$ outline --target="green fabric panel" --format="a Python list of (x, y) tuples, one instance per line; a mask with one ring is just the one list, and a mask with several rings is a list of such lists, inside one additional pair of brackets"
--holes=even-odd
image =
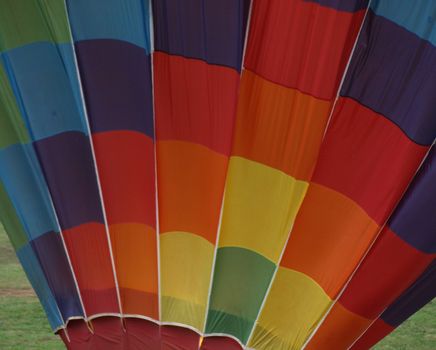
[(213, 283), (206, 329), (206, 333), (228, 333), (233, 335), (245, 343), (260, 309), (263, 299), (268, 288), (275, 269), (275, 264), (261, 255), (252, 251), (246, 249), (234, 247), (224, 247), (218, 249), (216, 259)]
[(34, 42), (43, 41), (49, 41), (59, 43), (70, 42), (70, 38), (64, 1), (58, 0), (0, 0), (0, 50), (5, 51)]
[(14, 207), (10, 200), (8, 195), (4, 188), (3, 184), (0, 181), (0, 219), (16, 252), (27, 243), (28, 239), (23, 227), (17, 215)]
[(10, 145), (20, 143), (28, 143), (30, 140), (28, 133), (18, 107), (6, 73), (2, 65), (0, 65), (0, 150)]

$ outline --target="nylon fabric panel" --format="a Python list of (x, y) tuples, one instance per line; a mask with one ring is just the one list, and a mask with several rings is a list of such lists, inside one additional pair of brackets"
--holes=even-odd
[(50, 325), (53, 330), (64, 325), (64, 321), (56, 303), (56, 301), (51, 291), (37, 258), (32, 250), (31, 245), (27, 244), (19, 249), (16, 253), (19, 260), (25, 272), (27, 277), (35, 291), (47, 316)]
[[(436, 46), (436, 33), (433, 28), (434, 24), (433, 20), (436, 13), (436, 4), (431, 1), (421, 0), (410, 2), (405, 0), (397, 1), (393, 1), (373, 0), (371, 3), (371, 8), (378, 16), (382, 16), (414, 33), (421, 38), (430, 42), (434, 46)], [(426, 18), (420, 14), (426, 13), (430, 16)]]
[[(371, 250), (365, 258), (345, 290), (309, 344), (307, 349), (318, 349), (349, 348), (359, 337), (384, 310), (392, 302), (420, 275), (434, 258), (434, 256), (422, 254), (409, 246), (388, 229), (385, 228)], [(358, 322), (359, 318), (363, 322)]]
[(0, 120), (0, 149), (2, 149), (17, 143), (27, 143), (30, 141), (30, 137), (24, 123), (23, 119), (21, 118), (20, 111), (17, 104), (5, 70), (1, 64), (0, 66), (0, 88), (1, 92), (0, 97), (0, 113), (3, 117)]
[[(229, 164), (225, 196), (226, 204), (221, 223), (221, 231), (219, 247), (243, 247), (259, 254), (275, 263), (277, 263), (297, 212), (304, 197), (308, 184), (303, 181), (299, 181), (273, 168), (268, 167), (262, 164), (238, 157), (232, 157)], [(265, 240), (265, 233), (268, 233), (268, 240)]]
[(68, 12), (73, 37), (75, 41), (84, 41), (104, 38), (116, 40), (130, 43), (142, 48), (148, 53), (150, 53), (150, 35), (148, 23), (149, 13), (148, 1), (138, 0), (126, 0), (122, 1), (114, 0), (95, 0), (91, 1), (83, 0), (67, 0)]
[[(253, 306), (242, 303), (240, 308), (227, 312), (224, 305), (225, 316), (211, 307), (209, 311), (207, 333), (227, 332), (237, 337), (242, 343), (246, 342), (269, 286), (295, 217), (306, 191), (307, 183), (311, 176), (337, 88), (352, 46), (352, 38), (356, 36), (363, 14), (354, 14), (342, 12), (299, 1), (254, 1), (252, 10), (250, 32), (241, 83), (230, 167), (228, 174), (219, 243), (219, 247), (232, 247), (250, 251), (255, 257), (257, 253), (272, 264), (272, 274), (266, 276), (258, 289), (246, 292), (245, 299), (253, 299), (257, 310), (253, 310)], [(221, 297), (218, 292), (230, 287), (216, 274), (222, 269), (226, 271), (231, 268), (219, 266), (217, 259), (211, 295), (217, 300), (226, 300), (225, 295)], [(230, 288), (234, 290), (246, 290), (246, 279), (234, 279)], [(321, 84), (317, 77), (328, 73), (331, 78)], [(316, 52), (305, 51), (315, 40), (317, 44)], [(244, 169), (240, 165), (238, 172), (234, 171), (234, 164), (245, 162)], [(289, 14), (293, 14), (295, 21), (289, 21)], [(273, 222), (272, 229), (265, 227)], [(328, 46), (330, 50), (317, 49)], [(228, 301), (231, 309), (233, 301)]]
[(353, 13), (340, 11), (313, 3), (300, 0), (280, 0), (274, 1), (258, 0), (253, 3), (250, 28), (250, 35), (245, 60), (245, 68), (271, 81), (286, 87), (293, 88), (321, 99), (330, 100), (334, 98), (362, 21), (364, 16), (364, 10)]
[[(428, 149), (412, 140), (391, 120), (397, 116), (393, 113), (386, 117), (367, 108), (357, 101), (342, 97), (336, 105), (320, 153), (312, 181), (293, 228), (282, 262), (284, 266), (293, 268), (310, 276), (325, 289), (330, 298), (335, 299), (355, 269), (361, 259), (403, 194)], [(346, 250), (338, 250), (336, 255), (328, 256), (316, 253), (311, 249), (323, 246), (312, 233), (307, 234), (306, 226), (311, 224), (306, 220), (298, 220), (306, 215), (304, 207), (307, 201), (311, 200), (311, 188), (317, 184), (336, 194), (333, 202), (351, 204), (362, 219), (361, 224), (357, 230), (353, 221), (348, 222), (346, 215), (338, 218), (333, 226), (339, 223), (345, 227), (349, 225), (348, 230), (340, 232), (335, 241), (323, 241), (326, 252), (342, 245), (350, 236), (347, 231), (359, 237), (359, 241), (350, 240), (351, 246)], [(371, 45), (378, 45), (383, 48), (382, 41), (375, 30), (367, 30), (356, 44), (364, 49), (367, 40), (365, 34), (369, 34)], [(415, 127), (426, 129), (431, 123), (431, 119), (425, 118), (417, 121), (411, 112), (402, 117), (405, 122), (416, 120)], [(377, 102), (382, 103), (387, 86), (382, 84), (379, 88), (363, 89), (362, 91), (377, 97)], [(359, 88), (361, 82), (349, 71), (344, 84), (347, 89)], [(377, 66), (370, 65), (366, 60), (355, 60), (356, 71), (363, 74)], [(331, 200), (317, 208), (315, 217), (322, 215), (333, 207)], [(392, 57), (390, 65), (396, 65), (399, 71), (409, 72), (406, 66), (402, 66), (402, 58)], [(378, 28), (370, 15), (365, 22), (364, 28)], [(336, 232), (336, 228), (326, 229), (316, 230), (326, 237)], [(303, 252), (308, 256), (318, 256), (315, 263), (309, 258), (305, 258)], [(267, 298), (265, 309), (273, 302), (272, 298)], [(369, 81), (374, 82), (378, 75), (368, 76)], [(392, 28), (388, 26), (383, 29), (387, 34)], [(338, 261), (337, 268), (329, 269), (330, 263), (334, 266)], [(317, 320), (322, 320), (323, 312), (318, 315)], [(302, 299), (301, 303), (309, 303), (309, 300)], [(419, 71), (413, 71), (412, 74), (420, 75)], [(393, 46), (398, 41), (392, 41)], [(403, 44), (398, 42), (398, 48)], [(392, 92), (398, 95), (400, 91)], [(285, 304), (290, 301), (281, 301)]]
[(421, 146), (412, 141), (394, 124), (387, 119), (349, 98), (340, 98), (337, 104), (327, 133), (323, 142), (312, 181), (335, 190), (341, 193), (357, 203), (378, 225), (383, 225), (411, 180), (427, 151), (429, 147)]
[[(433, 98), (436, 87), (436, 47), (402, 27), (380, 16), (375, 15), (370, 9), (363, 27), (341, 91), (341, 95), (353, 98), (363, 105), (384, 116), (400, 127), (408, 137), (416, 143), (429, 146), (434, 140), (436, 133)], [(415, 12), (414, 16), (425, 22), (432, 12), (426, 12), (427, 8), (418, 6), (414, 11), (420, 10), (419, 14)], [(404, 0), (395, 5), (396, 11), (408, 11), (409, 5)], [(432, 5), (435, 12), (436, 5)], [(386, 0), (382, 3), (390, 3)]]
[(23, 227), (12, 203), (6, 191), (2, 182), (0, 180), (0, 221), (5, 229), (8, 236), (15, 251), (19, 250), (23, 246), (26, 244), (27, 240), (26, 233)]
[(332, 101), (325, 101), (269, 81), (248, 70), (244, 70), (242, 74), (234, 136), (232, 155), (241, 157), (264, 164), (281, 171), (299, 180), (309, 180), (315, 164), (324, 131), (332, 105)]
[[(172, 295), (162, 295), (162, 310), (167, 322), (176, 321), (182, 317), (188, 326), (194, 327), (196, 331), (203, 332), (217, 234), (224, 190), (228, 159), (230, 153), (239, 81), (239, 72), (245, 36), (245, 30), (250, 0), (210, 0), (206, 1), (192, 0), (181, 2), (171, 0), (153, 1), (155, 52), (153, 57), (156, 134), (158, 200), (159, 204), (159, 224), (161, 239), (173, 232), (182, 232), (197, 238), (185, 241), (184, 249), (170, 257), (161, 249), (161, 266), (168, 266), (168, 274), (162, 274), (161, 286), (173, 283), (166, 276), (178, 279), (184, 275), (183, 299), (178, 299), (177, 290), (171, 291)], [(208, 257), (206, 265), (191, 269), (191, 261), (195, 261), (195, 254), (202, 259)], [(167, 339), (168, 346), (178, 348), (180, 344), (177, 339)], [(195, 272), (201, 268), (203, 280)], [(195, 243), (205, 241), (200, 246)]]
[(274, 272), (275, 267), (274, 263), (259, 254), (248, 249), (237, 247), (220, 247), (217, 252), (214, 275), (213, 288), (210, 297), (208, 316), (206, 328), (206, 333), (219, 333), (230, 334), (241, 340), (242, 344), (246, 342), (250, 333), (272, 276)]
[(111, 261), (107, 258), (109, 255), (109, 248), (106, 242), (106, 233), (104, 225), (100, 223), (86, 223), (63, 231), (64, 237), (76, 275), (83, 302), (88, 315), (92, 315), (102, 313), (118, 313), (119, 309), (114, 282)]
[(353, 346), (351, 349), (364, 349), (375, 344), (391, 332), (400, 325), (407, 319), (423, 307), (429, 302), (435, 298), (436, 294), (436, 260), (433, 261), (414, 283), (395, 300), (366, 332)]
[(85, 123), (82, 106), (79, 96), (77, 79), (70, 70), (75, 66), (71, 44), (56, 45), (49, 42), (36, 42), (1, 53), (2, 63), (7, 73), (23, 117), (34, 142), (67, 131), (76, 131), (86, 133)]
[[(372, 320), (361, 316), (351, 311), (337, 302), (336, 302), (332, 309), (331, 309), (327, 318), (323, 323), (320, 329), (318, 329), (315, 335), (308, 344), (305, 349), (311, 350), (348, 349), (358, 336), (365, 332), (371, 325)], [(339, 328), (341, 332), (337, 332)]]
[(54, 43), (70, 42), (67, 23), (67, 17), (64, 8), (64, 3), (56, 0), (6, 0), (2, 2), (2, 7), (9, 10), (0, 12), (0, 29), (2, 46), (1, 50), (8, 50), (35, 42), (50, 41)]
[(223, 155), (197, 144), (177, 141), (159, 141), (157, 145), (159, 193), (160, 232), (181, 231), (195, 233), (215, 245), (216, 228), (218, 224), (224, 180), (227, 167), (227, 158)]
[(139, 223), (121, 223), (119, 224), (113, 224), (109, 226), (111, 237), (111, 241), (114, 248), (114, 258), (117, 269), (118, 282), (120, 289), (120, 294), (123, 305), (123, 311), (127, 314), (137, 314), (149, 316), (157, 320), (159, 319), (158, 307), (159, 303), (158, 288), (157, 244), (156, 230), (152, 227)]
[(434, 216), (432, 208), (436, 207), (436, 189), (435, 185), (436, 177), (436, 150), (433, 146), (411, 185), (405, 195), (403, 199), (397, 207), (395, 212), (389, 221), (389, 225), (394, 232), (403, 240), (418, 250), (427, 254), (436, 254), (436, 239), (434, 238), (433, 229), (436, 225), (436, 217)]
[(182, 3), (172, 0), (152, 0), (155, 29), (155, 49), (176, 56), (199, 59), (213, 65), (221, 65), (240, 71), (242, 54), (250, 0), (186, 0)]
[(123, 314), (139, 315), (159, 319), (159, 310), (157, 258), (155, 170), (151, 59), (150, 61), (149, 7), (146, 1), (138, 0), (116, 1), (80, 1), (67, 1), (72, 32), (89, 120), (105, 211), (108, 224)]
[(261, 350), (278, 349), (276, 350), (301, 349), (307, 334), (313, 330), (319, 320), (320, 315), (324, 313), (330, 305), (332, 301), (325, 293), (320, 286), (309, 277), (302, 273), (285, 268), (279, 267), (271, 289), (269, 295), (269, 302), (265, 304), (257, 323), (252, 337), (249, 343), (249, 347)]
[(303, 0), (305, 1), (318, 3), (319, 5), (328, 7), (342, 11), (353, 12), (360, 10), (365, 9), (368, 7), (369, 0)]
[(353, 271), (354, 267), (360, 260), (362, 255), (380, 228), (362, 209), (347, 197), (326, 187), (315, 184), (311, 184), (298, 214), (289, 240), (284, 252), (280, 265), (306, 274), (316, 281), (333, 300), (341, 288), (343, 283)]
[(156, 51), (153, 58), (155, 79), (154, 90), (157, 117), (156, 124), (156, 133), (158, 141), (173, 140), (186, 141), (205, 146), (218, 153), (228, 155), (230, 151), (232, 134), (239, 81), (239, 74), (235, 70), (220, 66), (210, 65), (203, 61), (196, 59), (188, 59), (178, 56), (174, 56)]
[[(160, 251), (161, 261), (166, 263), (161, 265), (161, 293), (162, 321), (183, 323), (192, 326), (199, 330), (204, 329), (204, 318), (209, 288), (210, 266), (212, 265), (214, 253), (214, 245), (202, 237), (198, 235), (186, 232), (167, 232), (160, 235)], [(186, 278), (186, 276), (195, 276), (195, 278)]]
[(369, 349), (382, 339), (388, 335), (395, 330), (395, 328), (387, 324), (381, 319), (377, 319), (371, 326), (356, 343), (352, 346), (351, 350), (365, 350)]

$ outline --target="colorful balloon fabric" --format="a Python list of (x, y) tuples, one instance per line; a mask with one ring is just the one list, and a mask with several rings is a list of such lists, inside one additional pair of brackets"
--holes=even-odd
[(429, 0), (0, 0), (0, 218), (54, 331), (60, 335), (68, 349), (233, 350), (368, 349), (435, 297), (436, 219), (436, 153), (433, 146), (436, 138), (436, 1)]

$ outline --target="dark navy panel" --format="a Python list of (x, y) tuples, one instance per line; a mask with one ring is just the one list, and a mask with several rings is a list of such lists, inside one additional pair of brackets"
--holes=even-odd
[(149, 4), (147, 0), (67, 0), (67, 7), (73, 36), (75, 41), (98, 39), (112, 39), (126, 41), (143, 48), (150, 54)]
[(153, 6), (155, 45), (155, 50), (190, 58), (200, 59), (212, 64), (228, 66), (240, 70), (248, 12), (250, 0), (153, 0)]
[(360, 10), (365, 9), (368, 7), (369, 0), (303, 0), (309, 2), (314, 2), (322, 6), (329, 7), (340, 11), (351, 12), (356, 12)]
[(350, 97), (355, 99), (364, 105), (383, 115), (399, 126), (416, 143), (428, 145), (432, 143), (436, 136), (436, 107), (434, 102), (436, 87), (436, 48), (428, 42), (421, 39), (412, 33), (385, 18), (377, 16), (369, 10), (342, 88), (341, 95)]
[(2, 54), (2, 61), (9, 78), (24, 120), (26, 121), (29, 131), (33, 139), (37, 140), (66, 131), (79, 131), (86, 132), (86, 124), (83, 118), (83, 106), (79, 99), (77, 76), (72, 70), (74, 66), (74, 61), (70, 44), (63, 44), (59, 46), (48, 42), (39, 42), (11, 50)]
[(388, 223), (392, 231), (417, 249), (427, 253), (436, 253), (436, 217), (435, 213), (436, 209), (436, 149), (433, 147), (405, 195)]
[(127, 42), (112, 40), (90, 40), (76, 43), (76, 51), (81, 74), (84, 93), (92, 132), (96, 132), (116, 130), (133, 130), (141, 132), (153, 138), (153, 124), (150, 56), (146, 54), (145, 50)]
[(48, 285), (38, 260), (35, 255), (30, 245), (26, 244), (21, 249), (17, 251), (18, 258), (27, 276), (41, 303), (46, 314), (51, 327), (53, 330), (60, 327), (64, 324), (62, 317), (56, 304), (56, 301)]
[(0, 178), (24, 229), (29, 238), (33, 239), (46, 232), (58, 230), (57, 225), (50, 200), (48, 189), (32, 145), (18, 144), (0, 150)]
[(75, 316), (84, 316), (83, 311), (74, 281), (73, 276), (64, 248), (60, 234), (55, 232), (48, 232), (35, 239), (30, 242), (36, 257), (37, 257), (59, 309), (64, 319)]
[(436, 297), (436, 260), (434, 260), (420, 277), (393, 303), (389, 306), (381, 316), (381, 319), (393, 327), (397, 327), (412, 315)]
[(384, 17), (402, 26), (424, 39), (429, 41), (436, 46), (436, 31), (434, 28), (436, 21), (436, 1), (432, 0), (371, 0), (371, 7), (375, 12), (376, 14)]
[(35, 142), (35, 147), (51, 194), (62, 230), (74, 227), (84, 223), (95, 222), (104, 223), (101, 206), (95, 168), (92, 155), (90, 141), (88, 136), (79, 132), (67, 132), (42, 140)]

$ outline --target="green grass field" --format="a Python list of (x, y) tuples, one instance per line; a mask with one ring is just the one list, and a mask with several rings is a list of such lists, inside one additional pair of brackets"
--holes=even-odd
[[(64, 349), (63, 344), (58, 337), (52, 334), (42, 309), (26, 278), (4, 231), (0, 224), (0, 350), (16, 350), (39, 349), (43, 350)], [(404, 324), (396, 331), (380, 343), (375, 349), (380, 350), (436, 350), (436, 302), (433, 301)]]

